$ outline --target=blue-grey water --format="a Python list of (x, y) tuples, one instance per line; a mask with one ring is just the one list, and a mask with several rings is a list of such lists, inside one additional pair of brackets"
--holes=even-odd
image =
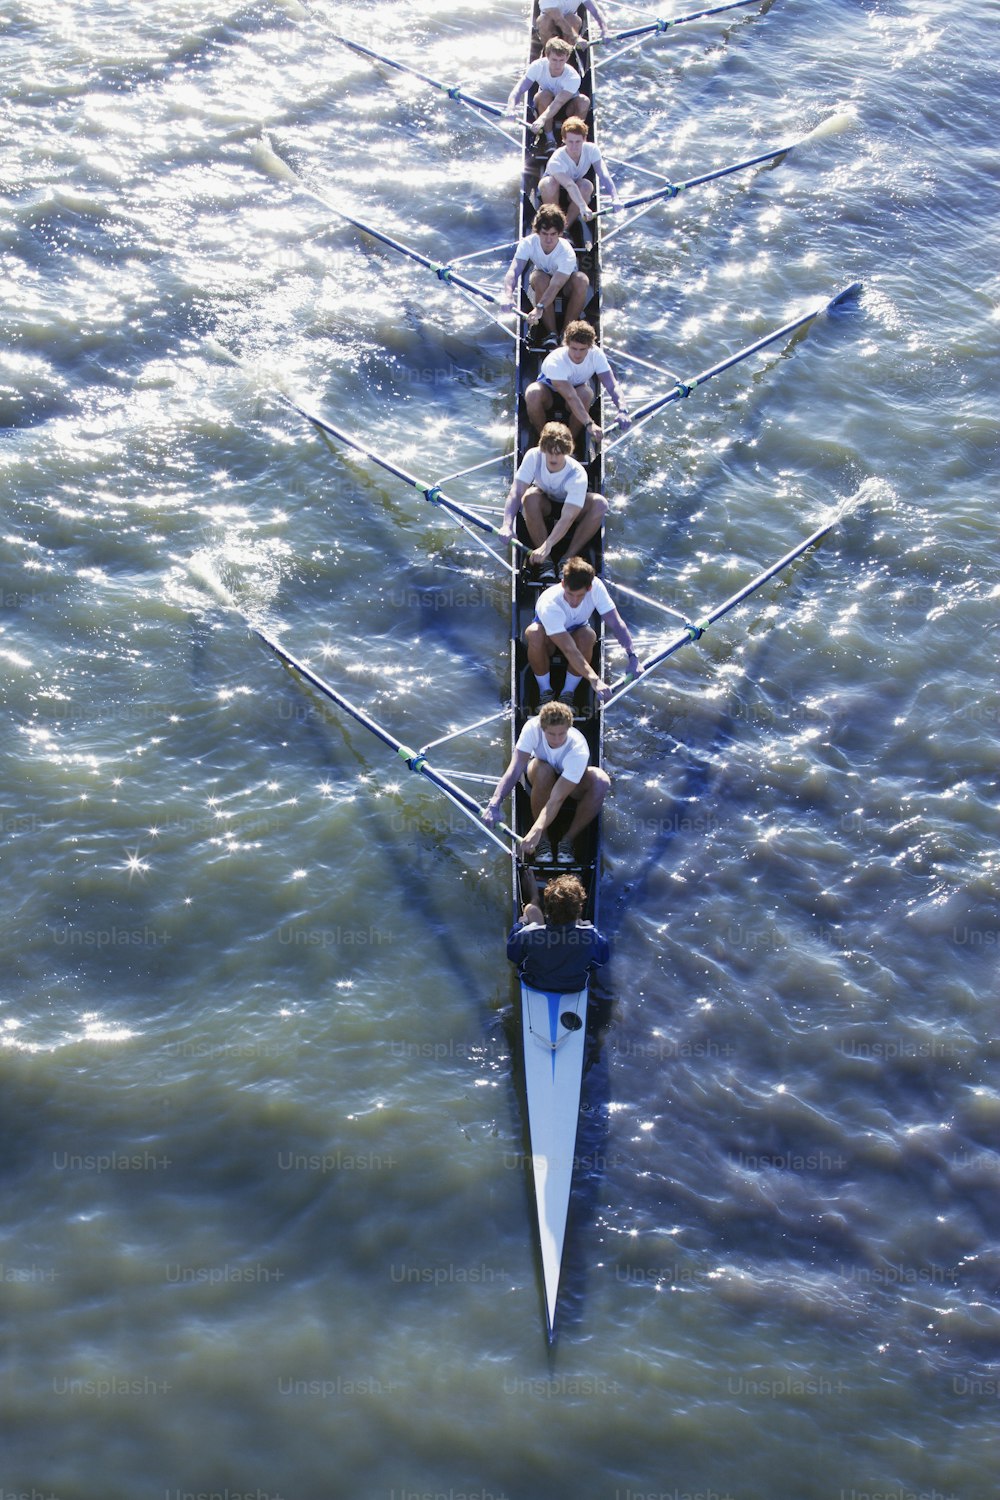
[[(304, 689), (198, 580), (213, 571), (249, 613), (411, 746), (500, 710), (508, 682), (506, 580), (477, 543), (397, 480), (329, 445), (275, 398), (285, 390), (429, 482), (505, 454), (512, 428), (510, 340), (488, 316), (416, 266), (362, 238), (294, 183), (262, 170), (261, 132), (331, 201), (442, 260), (512, 239), (519, 164), (501, 137), (452, 100), (339, 48), (337, 29), (499, 102), (525, 60), (525, 6), (504, 0), (328, 4), (270, 0), (0, 0), (3, 75), (0, 642), (3, 665), (0, 1328), (0, 1498), (300, 1500), (711, 1500), (988, 1500), (1000, 1465), (1000, 1177), (996, 385), (997, 337), (996, 6), (884, 0), (777, 0), (653, 39), (605, 69), (599, 131), (610, 155), (680, 178), (821, 131), (775, 167), (682, 194), (606, 247), (607, 342), (685, 378), (859, 279), (861, 298), (669, 408), (609, 460), (609, 575), (697, 616), (839, 511), (829, 539), (666, 666), (609, 717), (604, 919), (615, 940), (610, 1019), (587, 1079), (559, 1346), (546, 1353), (502, 943), (510, 905), (505, 859), (362, 728)], [(444, 768), (492, 775), (509, 753), (502, 721), (438, 753)], [(510, 476), (504, 461), (446, 487), (460, 501), (498, 505)], [(671, 624), (636, 604), (625, 610), (647, 652)], [(632, 405), (670, 381), (619, 361)], [(473, 263), (496, 286), (504, 259)], [(623, 191), (649, 180), (617, 165)], [(620, 27), (640, 10), (607, 2)]]

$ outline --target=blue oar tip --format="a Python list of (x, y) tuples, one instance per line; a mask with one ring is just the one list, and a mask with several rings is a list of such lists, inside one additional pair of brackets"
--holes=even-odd
[(836, 295), (829, 304), (830, 309), (841, 305), (847, 301), (857, 297), (863, 289), (863, 282), (857, 281), (852, 283)]

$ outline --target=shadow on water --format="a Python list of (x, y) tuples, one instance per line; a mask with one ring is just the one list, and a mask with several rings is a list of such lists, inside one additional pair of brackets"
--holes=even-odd
[[(368, 845), (384, 866), (402, 902), (419, 917), (423, 928), (435, 935), (436, 952), (464, 994), (477, 994), (480, 983), (469, 967), (453, 921), (434, 904), (422, 853), (414, 859), (411, 842), (403, 839), (373, 800), (367, 812), (374, 834)], [(343, 781), (356, 779), (358, 768), (366, 768), (371, 761), (360, 749), (356, 749), (348, 733), (348, 721), (309, 684), (300, 680), (288, 669), (268, 660), (261, 668), (272, 672), (277, 668), (285, 679), (281, 692), (290, 712), (279, 716), (282, 725), (294, 724), (300, 746), (306, 747), (311, 765)], [(213, 633), (207, 621), (201, 620), (195, 623), (192, 647), (194, 674), (201, 683), (210, 676), (210, 641)], [(343, 750), (351, 756), (350, 767), (335, 747), (333, 729), (340, 728)], [(282, 744), (288, 739), (287, 729), (281, 729)], [(391, 751), (383, 747), (382, 754), (391, 757)]]

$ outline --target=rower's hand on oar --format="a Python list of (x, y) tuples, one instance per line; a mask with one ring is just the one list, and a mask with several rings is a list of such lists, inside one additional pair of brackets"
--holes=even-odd
[(526, 860), (536, 853), (541, 837), (542, 830), (531, 829), (529, 833), (522, 838), (519, 848), (521, 858)]
[(619, 407), (617, 412), (616, 423), (623, 431), (628, 430), (632, 424), (632, 419), (626, 407)]
[(588, 425), (588, 430), (592, 441), (596, 444), (600, 444), (603, 440), (605, 435), (601, 426), (595, 421), (591, 421)]
[(488, 827), (494, 827), (500, 818), (500, 808), (492, 803), (488, 803), (483, 809), (481, 814), (482, 820)]
[(603, 702), (612, 695), (613, 688), (602, 679), (598, 679), (593, 686), (594, 695), (598, 702)]
[(627, 653), (627, 669), (628, 675), (632, 680), (643, 674), (643, 666), (634, 652)]
[(547, 547), (543, 545), (533, 550), (529, 555), (529, 563), (533, 566), (539, 566), (546, 561), (549, 556), (549, 551)]

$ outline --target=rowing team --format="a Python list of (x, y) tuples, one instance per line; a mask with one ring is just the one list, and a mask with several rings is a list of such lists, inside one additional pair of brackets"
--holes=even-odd
[[(545, 584), (523, 636), (528, 662), (538, 686), (539, 713), (525, 721), (506, 768), (481, 816), (490, 827), (499, 821), (503, 802), (525, 775), (529, 784), (532, 822), (519, 847), (526, 905), (508, 940), (508, 955), (531, 987), (560, 991), (583, 988), (590, 968), (608, 960), (607, 941), (582, 919), (587, 893), (577, 877), (565, 873), (547, 881), (541, 901), (530, 865), (565, 804), (574, 809), (561, 845), (551, 842), (554, 865), (574, 865), (573, 841), (598, 815), (611, 785), (606, 771), (591, 764), (588, 740), (574, 725), (573, 702), (580, 687), (602, 703), (613, 691), (590, 664), (598, 638), (591, 621), (595, 612), (627, 653), (630, 676), (642, 673), (628, 627), (604, 584), (581, 553), (602, 528), (609, 508), (604, 496), (589, 489), (587, 470), (574, 456), (577, 441), (584, 433), (596, 447), (607, 435), (592, 413), (601, 386), (614, 404), (620, 426), (628, 427), (630, 417), (612, 368), (597, 343), (594, 327), (582, 318), (594, 290), (565, 231), (575, 222), (592, 220), (595, 180), (616, 208), (621, 202), (598, 147), (588, 140), (589, 99), (580, 92), (581, 76), (568, 65), (574, 46), (581, 46), (579, 0), (539, 0), (538, 32), (544, 49), (509, 95), (508, 116), (530, 90), (535, 114), (529, 128), (554, 149), (538, 187), (540, 205), (529, 234), (518, 243), (504, 282), (503, 311), (511, 312), (527, 271), (532, 309), (525, 321), (545, 353), (537, 379), (524, 390), (525, 410), (537, 440), (520, 461), (506, 499), (499, 537), (512, 540), (520, 512), (533, 547), (527, 560)], [(557, 697), (551, 686), (551, 659), (558, 650), (566, 662), (566, 679)], [(594, 2), (584, 1), (607, 41), (607, 28)], [(557, 547), (567, 554), (557, 579), (551, 556)], [(562, 113), (561, 148), (556, 150), (552, 127)], [(558, 400), (565, 409), (567, 422), (550, 420)], [(557, 338), (556, 303), (562, 307), (562, 343)]]

